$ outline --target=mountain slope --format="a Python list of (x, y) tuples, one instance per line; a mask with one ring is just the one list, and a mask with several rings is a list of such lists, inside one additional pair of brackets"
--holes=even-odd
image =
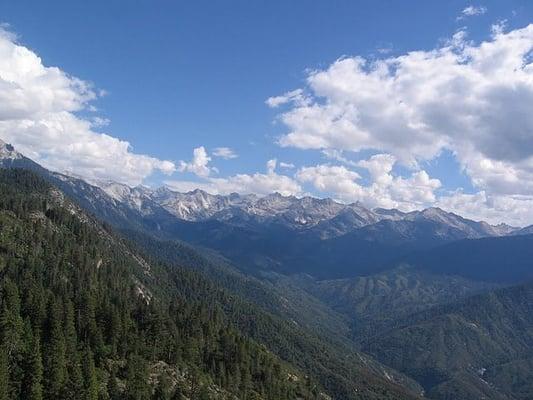
[[(296, 381), (287, 380), (287, 375), (302, 376), (258, 344), (246, 338), (225, 321), (223, 313), (208, 303), (179, 296), (175, 290), (170, 298), (166, 288), (156, 285), (159, 267), (146, 262), (55, 189), (33, 174), (18, 170), (0, 171), (0, 256), (1, 302), (0, 335), (2, 342), (0, 349), (0, 373), (7, 384), (0, 386), (0, 394), (6, 398), (27, 398), (64, 399), (82, 396), (88, 399), (107, 398), (150, 399), (153, 393), (181, 393), (193, 397), (226, 398), (255, 396), (261, 398), (310, 398), (315, 396)], [(182, 280), (191, 291), (195, 291), (193, 279), (182, 272)]]
[(386, 329), (401, 319), (426, 309), (462, 299), (474, 294), (493, 289), (498, 285), (489, 283), (469, 280), (456, 276), (434, 274), (418, 270), (407, 265), (403, 265), (396, 268), (382, 272), (378, 274), (347, 279), (317, 281), (305, 276), (286, 278), (303, 288), (338, 312), (351, 320), (351, 333), (356, 341), (375, 332)]
[[(170, 332), (176, 332), (176, 328), (172, 326), (173, 317), (166, 315), (164, 310), (172, 310), (176, 295), (180, 306), (180, 326), (186, 327), (184, 335), (194, 335), (187, 339), (178, 340), (186, 348), (169, 352), (166, 344), (170, 338), (165, 336), (168, 328), (155, 330), (163, 335), (153, 342), (148, 343), (139, 357), (143, 357), (147, 354), (161, 354), (164, 350), (167, 358), (157, 359), (157, 366), (150, 362), (139, 363), (151, 369), (170, 364), (169, 355), (190, 353), (192, 340), (205, 347), (200, 347), (201, 360), (207, 364), (196, 363), (197, 358), (182, 355), (185, 374), (183, 390), (191, 390), (192, 371), (199, 370), (199, 378), (205, 390), (213, 390), (217, 387), (225, 388), (229, 393), (250, 390), (248, 386), (236, 389), (231, 381), (222, 380), (220, 369), (214, 367), (210, 351), (217, 351), (217, 334), (229, 335), (250, 344), (245, 348), (259, 352), (261, 348), (241, 334), (253, 338), (281, 356), (319, 379), (329, 392), (340, 398), (353, 398), (355, 389), (369, 398), (417, 398), (410, 391), (389, 379), (393, 373), (365, 356), (352, 351), (342, 354), (330, 345), (279, 318), (272, 316), (253, 305), (242, 301), (196, 273), (175, 267), (169, 268), (153, 263), (147, 263), (131, 249), (115, 239), (89, 217), (63, 198), (59, 191), (52, 191), (56, 197), (62, 199), (58, 211), (45, 200), (46, 196), (37, 190), (34, 197), (32, 187), (49, 186), (30, 173), (29, 194), (24, 192), (18, 201), (9, 200), (4, 204), (20, 204), (35, 197), (35, 210), (23, 204), (22, 210), (45, 224), (52, 216), (62, 223), (64, 215), (71, 215), (66, 222), (66, 229), (73, 229), (72, 238), (66, 237), (49, 244), (22, 246), (29, 249), (40, 248), (55, 249), (57, 244), (70, 247), (74, 242), (80, 248), (74, 252), (78, 258), (91, 260), (87, 268), (96, 269), (96, 281), (89, 280), (89, 286), (96, 285), (102, 304), (98, 303), (97, 309), (105, 310), (111, 293), (132, 293), (133, 299), (124, 299), (124, 303), (136, 305), (142, 309), (134, 314), (142, 320), (168, 321)], [(306, 389), (297, 383), (303, 381), (299, 372), (275, 358), (267, 359), (258, 354), (251, 358), (280, 365), (279, 371), (294, 371), (290, 374), (299, 377), (298, 382), (288, 383), (277, 375), (272, 375), (279, 383), (272, 382), (271, 389), (261, 389), (262, 385), (262, 373), (250, 372), (255, 389), (262, 397), (288, 398), (299, 393), (305, 397)], [(116, 259), (123, 263), (133, 262), (133, 278), (127, 267), (117, 270), (105, 268), (107, 258), (100, 254), (101, 248), (88, 245), (102, 239), (104, 248), (115, 253), (111, 260)], [(105, 349), (109, 346), (104, 339), (103, 347), (99, 344), (99, 353), (105, 354), (105, 358), (95, 359), (96, 367), (108, 384), (115, 381), (105, 376), (115, 372), (102, 365), (108, 365), (110, 361)], [(15, 170), (2, 172), (8, 181), (5, 186), (15, 195), (20, 191), (17, 181), (24, 181), (25, 172)], [(74, 264), (60, 252), (48, 261), (63, 260), (65, 269)], [(150, 338), (152, 334), (143, 330), (151, 328), (149, 324), (135, 329), (142, 338)], [(107, 326), (107, 317), (98, 317), (96, 335)], [(129, 373), (128, 368), (115, 371), (119, 382), (123, 382)], [(124, 288), (107, 291), (107, 283), (120, 282)], [(77, 269), (69, 267), (69, 281), (76, 282)], [(59, 279), (58, 284), (63, 283), (63, 275), (52, 268), (47, 270)], [(9, 273), (16, 284), (21, 272), (18, 268)], [(209, 324), (213, 318), (221, 324), (221, 329), (214, 324), (215, 334)], [(161, 315), (151, 309), (158, 304), (164, 307)], [(14, 253), (22, 261), (29, 257), (26, 253)], [(14, 254), (5, 243), (3, 247), (10, 258)], [(194, 337), (199, 332), (211, 332), (208, 336)], [(144, 316), (143, 311), (145, 307), (155, 315)], [(24, 231), (30, 235), (36, 230), (28, 226)], [(232, 360), (225, 360), (224, 364), (231, 368)], [(122, 354), (130, 354), (132, 350), (125, 348)], [(104, 271), (119, 275), (105, 276)], [(61, 289), (54, 288), (54, 292), (63, 293)], [(224, 372), (224, 376), (232, 376), (230, 372)], [(78, 300), (74, 297), (71, 302), (77, 304)], [(88, 234), (88, 244), (83, 240)], [(15, 241), (15, 249), (21, 245)], [(77, 296), (73, 291), (68, 296)], [(187, 318), (196, 318), (193, 323)], [(115, 265), (113, 260), (108, 266)], [(1, 193), (11, 194), (7, 190)], [(248, 363), (241, 368), (248, 368)], [(129, 284), (132, 289), (126, 290)]]
[(158, 223), (171, 221), (173, 216), (157, 204), (145, 198), (140, 206), (135, 206), (131, 203), (109, 196), (104, 190), (81, 179), (50, 171), (19, 153), (10, 145), (0, 141), (0, 168), (18, 168), (33, 171), (58, 188), (75, 201), (87, 212), (112, 225), (126, 228), (153, 231), (158, 231)]
[(442, 399), (470, 399), (475, 398), (498, 399), (530, 399), (533, 395), (531, 383), (533, 376), (531, 366), (533, 351), (533, 285), (529, 284), (494, 291), (469, 298), (458, 303), (434, 308), (407, 318), (392, 330), (377, 334), (362, 347), (389, 365), (400, 369), (419, 381), (427, 389), (429, 398)]
[[(135, 238), (131, 237), (147, 252), (171, 265), (184, 265), (207, 273), (213, 282), (205, 284), (201, 291), (183, 294), (201, 299), (215, 297), (214, 301), (221, 302), (235, 324), (246, 334), (262, 343), (284, 359), (311, 373), (329, 389), (328, 393), (335, 393), (341, 398), (351, 398), (355, 392), (374, 398), (371, 391), (392, 385), (398, 396), (405, 396), (411, 391), (418, 393), (420, 389), (417, 384), (404, 376), (377, 363), (365, 355), (355, 350), (353, 345), (343, 341), (338, 332), (333, 336), (330, 329), (343, 329), (333, 311), (328, 315), (320, 315), (325, 305), (310, 303), (307, 299), (300, 305), (297, 293), (280, 291), (277, 287), (268, 286), (252, 277), (243, 277), (239, 272), (228, 270), (226, 266), (213, 262), (180, 243), (157, 240), (137, 233)], [(244, 302), (221, 289), (221, 286), (253, 303)], [(172, 273), (165, 281), (175, 279)], [(323, 324), (328, 322), (332, 322), (331, 328)], [(309, 310), (310, 304), (319, 306)], [(408, 391), (399, 386), (408, 387)]]

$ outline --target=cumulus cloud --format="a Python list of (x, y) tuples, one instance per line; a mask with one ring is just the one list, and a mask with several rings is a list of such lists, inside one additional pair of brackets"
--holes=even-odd
[(393, 167), (396, 162), (395, 158), (389, 154), (378, 154), (358, 163), (359, 167), (366, 169), (370, 176), (372, 181), (370, 185), (363, 185), (359, 182), (361, 178), (360, 174), (343, 166), (335, 166), (323, 164), (312, 167), (304, 167), (298, 170), (296, 177), (301, 182), (311, 183), (315, 189), (324, 192), (331, 193), (340, 200), (346, 202), (360, 201), (371, 207), (397, 208), (406, 211), (426, 207), (433, 204), (436, 199), (434, 191), (442, 185), (438, 179), (433, 179), (423, 170), (414, 172), (407, 178), (396, 176), (392, 173)]
[(209, 162), (211, 161), (211, 157), (208, 156), (207, 152), (203, 146), (193, 149), (193, 157), (190, 162), (186, 162), (182, 160), (179, 162), (178, 169), (179, 172), (189, 172), (201, 177), (206, 177), (210, 175), (212, 171), (216, 172), (216, 169), (208, 166)]
[(59, 68), (45, 66), (37, 54), (17, 42), (16, 36), (0, 27), (0, 138), (15, 145), (19, 151), (31, 157), (36, 161), (53, 170), (73, 173), (91, 179), (112, 179), (135, 185), (157, 170), (170, 174), (176, 169), (173, 163), (145, 155), (133, 153), (129, 143), (96, 130), (109, 122), (101, 117), (83, 118), (77, 114), (81, 111), (89, 111), (95, 107), (90, 103), (102, 95), (90, 84), (67, 74)]
[[(440, 47), (427, 51), (413, 51), (402, 55), (370, 61), (360, 57), (341, 58), (327, 68), (309, 73), (306, 87), (283, 96), (274, 102), (278, 107), (285, 103), (287, 108), (279, 117), (289, 131), (278, 139), (281, 146), (320, 150), (334, 154), (372, 150), (392, 155), (401, 164), (417, 171), (421, 162), (434, 159), (445, 149), (453, 153), (476, 187), (490, 196), (527, 196), (533, 194), (533, 96), (533, 25), (507, 32), (500, 24), (489, 40), (477, 44), (467, 40), (466, 31), (460, 31)], [(299, 97), (305, 91), (305, 102), (300, 101)]]
[(324, 164), (308, 167), (303, 167), (299, 169), (296, 175), (297, 180), (303, 183), (311, 183), (316, 190), (328, 193), (332, 193), (342, 201), (350, 202), (358, 200), (362, 197), (363, 189), (357, 182), (361, 177), (358, 173), (350, 170), (343, 166), (335, 166)]
[(234, 150), (230, 148), (226, 147), (216, 147), (212, 152), (213, 156), (222, 158), (226, 160), (237, 158), (238, 156)]

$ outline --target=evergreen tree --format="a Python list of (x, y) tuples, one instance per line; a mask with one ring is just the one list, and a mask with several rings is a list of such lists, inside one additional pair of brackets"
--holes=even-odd
[(34, 350), (32, 358), (32, 363), (33, 370), (29, 395), (28, 400), (41, 400), (43, 397), (43, 390), (42, 386), (43, 374), (43, 366), (42, 362), (40, 345), (38, 336), (34, 339), (35, 341)]
[(4, 346), (0, 346), (0, 400), (10, 400), (9, 393), (9, 367), (7, 353)]
[(24, 380), (21, 390), (22, 394), (22, 398), (30, 400), (43, 400), (43, 367), (39, 333), (37, 332), (33, 334), (29, 320), (25, 322), (26, 328), (26, 352), (25, 357)]
[(143, 358), (137, 355), (134, 355), (129, 358), (127, 368), (126, 392), (128, 400), (149, 400), (151, 392), (148, 382), (148, 372), (146, 362)]
[(166, 374), (163, 373), (160, 377), (152, 397), (153, 400), (170, 400), (170, 393), (171, 389), (170, 387), (170, 383)]
[(115, 371), (115, 369), (113, 368), (110, 375), (107, 386), (107, 390), (109, 397), (110, 400), (120, 400), (123, 398), (122, 393), (119, 388)]
[(63, 332), (62, 315), (62, 308), (60, 303), (54, 297), (50, 302), (49, 310), (48, 339), (46, 363), (46, 391), (49, 398), (61, 399), (63, 396), (67, 377), (66, 360), (66, 349), (65, 340)]
[(94, 357), (92, 352), (89, 346), (87, 346), (83, 358), (82, 363), (83, 375), (85, 384), (84, 389), (84, 400), (98, 400), (98, 380), (95, 366), (94, 361)]
[(64, 307), (64, 319), (65, 333), (66, 359), (68, 374), (65, 391), (67, 398), (74, 398), (84, 391), (84, 379), (81, 368), (80, 352), (78, 350), (77, 334), (75, 324), (75, 310), (72, 301), (66, 300)]
[(0, 324), (1, 340), (10, 362), (13, 360), (20, 349), (23, 330), (23, 321), (20, 314), (20, 302), (19, 291), (17, 285), (9, 279), (8, 279), (3, 282), (3, 302), (2, 312), (0, 318)]

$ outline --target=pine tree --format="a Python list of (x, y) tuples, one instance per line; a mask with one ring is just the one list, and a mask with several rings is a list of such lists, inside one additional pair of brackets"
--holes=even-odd
[(27, 355), (27, 367), (25, 373), (25, 383), (23, 387), (23, 398), (29, 400), (43, 400), (43, 388), (42, 384), (43, 378), (43, 368), (39, 336), (37, 334), (32, 337), (32, 342)]
[(0, 346), (0, 400), (10, 400), (9, 393), (9, 367), (7, 353), (4, 346)]
[[(213, 396), (210, 386), (213, 382), (235, 396), (251, 400), (258, 396), (265, 400), (291, 400), (297, 397), (287, 387), (286, 376), (274, 356), (267, 355), (263, 348), (241, 335), (231, 325), (231, 317), (216, 297), (209, 297), (213, 286), (201, 276), (184, 269), (169, 268), (153, 263), (153, 278), (168, 277), (168, 290), (154, 291), (154, 299), (147, 305), (132, 288), (132, 276), (149, 286), (157, 281), (137, 275), (138, 261), (108, 237), (103, 238), (101, 232), (52, 200), (48, 201), (49, 186), (43, 185), (43, 193), (35, 193), (40, 180), (22, 171), (0, 171), (0, 392), (0, 399), (59, 400), (75, 399), (90, 400), (129, 400), (169, 399), (176, 400), (209, 398)], [(162, 374), (152, 396), (150, 365), (162, 361), (186, 371), (185, 381), (171, 387)], [(95, 268), (95, 261), (100, 259), (114, 268)], [(36, 212), (48, 219), (44, 223), (28, 217)], [(201, 297), (185, 295), (191, 291), (201, 293)], [(5, 174), (12, 174), (12, 180), (6, 183)]]
[(62, 308), (60, 304), (56, 299), (52, 299), (49, 308), (49, 330), (48, 335), (49, 339), (47, 348), (46, 367), (46, 391), (49, 398), (59, 399), (62, 398), (63, 393), (67, 376), (66, 361), (66, 349), (65, 340), (63, 332), (62, 319)]
[(66, 382), (66, 387), (65, 389), (67, 398), (74, 398), (84, 391), (84, 379), (83, 374), (81, 368), (81, 362), (80, 358), (84, 355), (79, 352), (80, 351), (76, 351), (71, 353), (69, 351), (67, 363), (68, 367), (68, 378)]
[(107, 390), (109, 397), (110, 400), (121, 400), (123, 397), (118, 385), (116, 376), (115, 369), (113, 368), (110, 375), (107, 386)]
[(145, 360), (141, 357), (137, 355), (133, 355), (128, 359), (127, 372), (126, 391), (128, 400), (149, 400), (151, 391), (147, 380), (148, 376), (148, 371)]
[(154, 400), (170, 400), (170, 383), (167, 376), (163, 373), (164, 374), (160, 375), (159, 380), (153, 395), (152, 398)]
[(82, 366), (85, 385), (84, 390), (84, 400), (98, 400), (98, 381), (94, 361), (94, 357), (92, 351), (88, 345), (83, 356), (83, 361)]
[(3, 282), (3, 309), (0, 318), (0, 334), (1, 343), (6, 354), (7, 360), (9, 378), (9, 383), (7, 389), (9, 396), (14, 397), (18, 395), (23, 378), (22, 364), (24, 345), (24, 324), (20, 313), (21, 309), (18, 284), (8, 279)]
[(69, 299), (65, 304), (64, 322), (65, 330), (65, 342), (67, 354), (66, 364), (67, 362), (68, 377), (65, 390), (67, 398), (74, 398), (84, 391), (84, 380), (81, 369), (80, 353), (77, 347), (77, 336), (74, 317), (75, 313), (73, 304)]
[(77, 335), (75, 325), (74, 317), (75, 313), (74, 308), (72, 301), (66, 300), (64, 307), (64, 325), (66, 349), (68, 354), (71, 354), (77, 351)]
[(20, 300), (18, 286), (9, 279), (3, 282), (3, 307), (0, 319), (0, 326), (1, 340), (8, 357), (8, 361), (15, 357), (16, 354), (20, 349), (23, 331), (23, 321), (20, 314)]

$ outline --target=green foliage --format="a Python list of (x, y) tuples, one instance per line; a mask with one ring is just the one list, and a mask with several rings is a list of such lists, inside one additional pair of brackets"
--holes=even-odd
[(4, 346), (0, 346), (0, 400), (9, 400), (9, 382), (10, 384), (9, 377), (9, 363), (6, 350), (5, 350)]
[(431, 398), (465, 400), (474, 398), (503, 399), (511, 398), (524, 400), (533, 398), (533, 362), (533, 284), (501, 289), (470, 297), (457, 303), (432, 308), (404, 319), (393, 329), (376, 335), (365, 344), (364, 348), (383, 362), (403, 371), (416, 379), (424, 386)]
[[(223, 309), (208, 299), (183, 295), (187, 293), (202, 293), (206, 283), (192, 273), (173, 271), (171, 283), (156, 285), (162, 267), (145, 263), (112, 234), (63, 197), (61, 193), (29, 172), (10, 170), (0, 172), (0, 335), (2, 342), (0, 349), (0, 399), (60, 399), (81, 398), (88, 400), (106, 398), (151, 399), (155, 396), (212, 398), (215, 391), (220, 399), (235, 396), (242, 398), (280, 399), (313, 398), (299, 385), (286, 378), (295, 372), (262, 346), (242, 335), (228, 320)], [(186, 285), (178, 290), (177, 285)]]
[(401, 265), (392, 269), (372, 275), (346, 279), (317, 281), (310, 278), (288, 278), (327, 304), (340, 313), (345, 315), (353, 321), (351, 334), (358, 342), (366, 336), (373, 337), (375, 333), (387, 330), (398, 321), (408, 316), (434, 306), (449, 303), (496, 287), (499, 285), (483, 282), (470, 280), (456, 276), (432, 274), (407, 265)]
[(23, 369), (24, 371), (24, 378), (21, 390), (22, 397), (29, 400), (43, 400), (43, 370), (42, 355), (40, 345), (39, 331), (34, 332), (29, 319), (27, 319), (25, 325), (25, 341), (26, 345)]
[[(303, 313), (318, 318), (319, 308), (306, 297), (299, 301), (296, 287), (284, 287), (275, 281), (276, 288), (268, 287), (262, 282), (239, 273), (219, 259), (200, 256), (182, 243), (155, 239), (147, 234), (127, 231), (127, 236), (146, 252), (152, 255), (153, 260), (162, 258), (166, 263), (175, 267), (161, 270), (159, 288), (170, 281), (175, 284), (167, 290), (179, 292), (182, 297), (211, 302), (224, 312), (220, 315), (228, 320), (245, 335), (264, 345), (284, 360), (306, 372), (325, 389), (326, 393), (345, 399), (357, 398), (362, 395), (369, 399), (399, 399), (417, 397), (411, 393), (421, 390), (415, 382), (393, 371), (386, 371), (409, 390), (381, 377), (385, 367), (362, 355), (349, 343), (343, 343), (325, 332), (316, 333), (318, 326), (312, 325), (306, 330), (301, 326), (312, 317), (301, 318)], [(324, 321), (331, 322), (331, 328), (344, 330), (333, 317)], [(221, 373), (219, 379), (232, 379)], [(175, 265), (184, 265), (190, 267), (186, 269)], [(301, 302), (296, 308), (292, 305)], [(206, 274), (211, 280), (204, 279)], [(318, 396), (322, 390), (316, 390)], [(240, 374), (235, 379), (241, 380)]]

